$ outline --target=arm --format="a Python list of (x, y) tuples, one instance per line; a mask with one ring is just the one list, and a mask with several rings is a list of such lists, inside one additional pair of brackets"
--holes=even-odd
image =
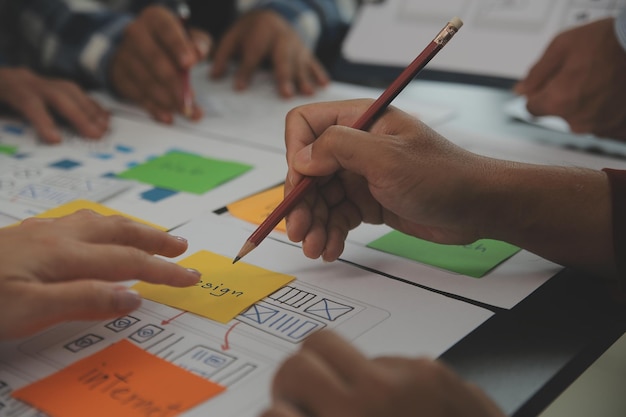
[(415, 119), (396, 109), (390, 109), (366, 132), (348, 128), (367, 107), (367, 100), (333, 103), (324, 103), (296, 108), (287, 116), (286, 141), (289, 170), (285, 188), (288, 193), (303, 175), (322, 177), (317, 189), (287, 216), (288, 236), (292, 241), (302, 241), (305, 256), (333, 261), (340, 255), (348, 232), (362, 222), (377, 224), (384, 223), (405, 233), (438, 243), (467, 244), (481, 238), (499, 239), (514, 244), (560, 264), (613, 277), (617, 275), (612, 239), (611, 200), (609, 180), (604, 172), (578, 168), (524, 164), (485, 157), (459, 148)]
[[(160, 121), (171, 122), (175, 111), (183, 111), (181, 71), (187, 70), (200, 59), (206, 56), (209, 45), (205, 35), (195, 31), (192, 35), (194, 42), (190, 41), (179, 19), (173, 12), (176, 2), (172, 0), (166, 1), (135, 0), (124, 4), (122, 8), (114, 8), (106, 1), (86, 0), (80, 3), (63, 0), (26, 0), (22, 1), (11, 1), (11, 13), (14, 18), (15, 55), (20, 63), (27, 64), (45, 74), (69, 78), (85, 86), (105, 89), (137, 103)], [(199, 107), (195, 105), (190, 118), (197, 119), (202, 116)], [(198, 44), (206, 45), (201, 49)]]
[(0, 301), (2, 308), (0, 319), (0, 340), (28, 335), (59, 322), (69, 320), (92, 320), (119, 317), (139, 307), (141, 300), (138, 294), (117, 282), (136, 279), (181, 287), (196, 284), (200, 277), (197, 271), (189, 270), (154, 256), (153, 254), (172, 257), (182, 254), (188, 248), (185, 240), (119, 216), (102, 216), (85, 209), (69, 216), (53, 219), (27, 219), (19, 225), (0, 229)]
[(18, 63), (27, 65), (42, 73), (71, 79), (87, 87), (110, 88), (107, 71), (112, 54), (121, 39), (124, 29), (132, 20), (131, 14), (111, 10), (101, 6), (97, 1), (87, 0), (79, 5), (63, 0), (26, 0), (22, 1), (9, 1), (8, 11), (12, 21), (11, 33), (13, 47), (11, 53), (12, 60)]

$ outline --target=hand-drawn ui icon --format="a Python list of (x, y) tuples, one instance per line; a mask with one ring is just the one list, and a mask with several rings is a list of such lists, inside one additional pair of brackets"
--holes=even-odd
[(105, 339), (100, 336), (92, 334), (87, 334), (63, 346), (68, 350), (75, 353), (92, 346), (97, 343)]
[(290, 342), (296, 343), (300, 341), (309, 334), (324, 327), (324, 323), (315, 320), (303, 314), (261, 302), (255, 304), (238, 316), (241, 321), (251, 325), (256, 328), (279, 337)]
[(161, 333), (165, 329), (155, 325), (149, 324), (144, 326), (139, 329), (134, 333), (129, 336), (129, 338), (138, 343), (142, 343), (147, 341)]
[(115, 332), (119, 332), (127, 329), (139, 321), (139, 319), (131, 316), (124, 316), (118, 318), (111, 322), (105, 325), (105, 327)]
[(354, 309), (352, 306), (347, 305), (325, 298), (309, 307), (304, 311), (330, 321), (333, 321)]

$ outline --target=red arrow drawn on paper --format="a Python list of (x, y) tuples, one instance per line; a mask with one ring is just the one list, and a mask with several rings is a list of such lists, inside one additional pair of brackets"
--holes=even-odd
[(225, 351), (229, 349), (230, 348), (229, 346), (228, 337), (230, 333), (230, 332), (241, 322), (237, 321), (230, 327), (226, 333), (224, 339), (224, 343), (221, 345), (221, 349)]
[(162, 321), (161, 324), (164, 325), (170, 324), (171, 322), (184, 314), (188, 312), (187, 311), (183, 311), (168, 319)]

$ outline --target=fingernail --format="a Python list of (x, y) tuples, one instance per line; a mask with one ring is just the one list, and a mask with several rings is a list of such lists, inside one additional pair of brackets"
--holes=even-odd
[(303, 164), (306, 164), (310, 162), (312, 158), (312, 147), (313, 146), (309, 145), (301, 149), (296, 155), (296, 159), (295, 157), (296, 162)]
[(188, 271), (198, 276), (201, 276), (201, 272), (196, 269), (192, 268), (187, 268)]
[(198, 39), (194, 42), (197, 49), (201, 56), (202, 57), (203, 57), (207, 56), (209, 51), (210, 45), (211, 44), (204, 39)]
[(139, 307), (141, 304), (142, 299), (138, 292), (124, 287), (120, 288), (117, 288), (115, 294), (115, 302), (119, 311), (124, 311), (133, 310)]
[(187, 268), (187, 272), (188, 271), (193, 274), (196, 278), (197, 279), (193, 282), (195, 283), (199, 282), (201, 278), (202, 275), (201, 272), (193, 268)]
[(175, 239), (179, 241), (184, 243), (188, 243), (187, 239), (183, 238), (185, 237), (177, 236), (173, 236)]
[(52, 143), (59, 143), (62, 141), (62, 137), (59, 131), (55, 129), (50, 129), (48, 132), (49, 141)]
[(283, 95), (286, 97), (291, 97), (294, 95), (295, 91), (295, 89), (292, 83), (290, 82), (284, 82), (282, 86)]

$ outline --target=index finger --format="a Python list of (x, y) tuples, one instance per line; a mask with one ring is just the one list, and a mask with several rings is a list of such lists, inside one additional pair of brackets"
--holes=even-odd
[(197, 57), (193, 46), (181, 19), (173, 13), (166, 9), (162, 9), (151, 13), (151, 18), (147, 20), (147, 24), (150, 30), (154, 35), (157, 42), (166, 52), (175, 63), (182, 69), (189, 69), (192, 65), (196, 63)]
[[(72, 236), (86, 243), (105, 244), (112, 244), (124, 246), (131, 246), (151, 254), (157, 254), (169, 257), (178, 256), (186, 250), (188, 244), (184, 239), (176, 237), (150, 226), (136, 222), (123, 216), (103, 216), (90, 210), (81, 210), (70, 215), (55, 219), (54, 227), (63, 228), (63, 236)], [(28, 222), (23, 222), (21, 226), (26, 226)]]
[(355, 100), (316, 103), (297, 107), (291, 110), (286, 116), (285, 139), (287, 158), (288, 162), (299, 151), (306, 146), (312, 143), (329, 127), (335, 125), (339, 125), (350, 126), (362, 115), (372, 102), (371, 100), (363, 99)]
[(25, 101), (13, 101), (11, 104), (16, 110), (23, 114), (26, 119), (32, 123), (39, 136), (47, 143), (57, 143), (61, 142), (62, 138), (61, 134), (55, 123), (53, 118), (47, 107), (41, 97), (33, 97), (29, 100)]
[(104, 281), (124, 281), (137, 279), (151, 283), (182, 287), (193, 285), (199, 281), (200, 275), (195, 271), (157, 257), (134, 247), (126, 247), (115, 244), (95, 244), (72, 241), (67, 241), (63, 251), (58, 253), (46, 263), (46, 269), (36, 271), (36, 275), (40, 277), (42, 281), (54, 282), (87, 279), (94, 279)]

